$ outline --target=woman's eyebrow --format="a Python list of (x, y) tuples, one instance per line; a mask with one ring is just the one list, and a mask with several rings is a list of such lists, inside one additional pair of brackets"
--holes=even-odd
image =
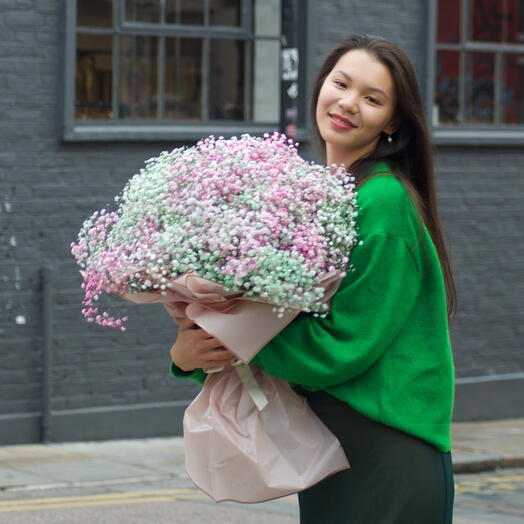
[[(367, 86), (367, 90), (369, 91), (376, 92), (383, 95), (385, 98), (389, 100), (389, 98), (385, 92), (379, 88)], [(334, 73), (339, 74), (340, 74), (345, 77), (348, 81), (351, 81), (352, 79), (348, 74), (341, 70), (339, 70)]]

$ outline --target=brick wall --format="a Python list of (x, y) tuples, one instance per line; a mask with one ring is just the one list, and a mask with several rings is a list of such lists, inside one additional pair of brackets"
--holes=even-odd
[(524, 372), (523, 342), (524, 338), (524, 270), (522, 264), (524, 257), (524, 183), (521, 166), (524, 159), (522, 148), (500, 147), (440, 147), (437, 156), (437, 167), (441, 213), (446, 226), (451, 246), (459, 298), (459, 308), (452, 330), (457, 372), (460, 377)]
[(2, 0), (0, 4), (2, 41), (0, 48), (0, 134), (2, 145), (0, 152), (0, 359), (0, 416), (36, 413), (41, 410), (42, 380), (42, 317), (41, 268), (48, 266), (54, 269), (53, 326), (54, 334), (53, 409), (58, 410), (175, 401), (191, 398), (198, 389), (189, 382), (172, 380), (168, 374), (169, 348), (176, 336), (176, 330), (160, 306), (138, 308), (129, 305), (132, 329), (125, 333), (90, 326), (81, 317), (80, 277), (69, 251), (69, 243), (74, 240), (85, 218), (108, 203), (121, 190), (127, 179), (141, 168), (145, 159), (174, 146), (170, 143), (65, 143), (61, 141), (62, 65), (63, 25), (62, 2), (55, 0), (22, 1)]
[[(123, 333), (87, 325), (80, 316), (80, 279), (68, 250), (86, 216), (108, 203), (146, 159), (178, 144), (128, 142), (64, 143), (61, 139), (63, 3), (57, 0), (0, 0), (2, 43), (0, 53), (0, 313), (0, 435), (5, 435), (8, 424), (20, 417), (33, 417), (32, 429), (22, 436), (20, 426), (13, 425), (11, 440), (19, 442), (39, 439), (35, 424), (41, 408), (42, 291), (41, 268), (48, 265), (54, 269), (53, 327), (54, 333), (53, 409), (58, 411), (164, 403), (192, 398), (198, 388), (187, 382), (171, 380), (167, 372), (169, 348), (176, 331), (160, 306), (130, 308), (130, 331)], [(515, 149), (495, 148), (439, 148), (437, 158), (440, 205), (451, 241), (460, 296), (460, 310), (452, 333), (459, 377), (524, 371), (522, 342), (522, 197), (524, 185), (518, 166), (524, 162), (524, 154)], [(337, 41), (355, 30), (379, 34), (398, 42), (412, 58), (423, 83), (425, 48), (425, 1), (400, 1), (368, 1), (342, 1), (310, 2), (309, 64), (311, 76), (321, 63), (324, 53)], [(311, 158), (315, 155), (312, 144), (304, 148), (304, 154)]]

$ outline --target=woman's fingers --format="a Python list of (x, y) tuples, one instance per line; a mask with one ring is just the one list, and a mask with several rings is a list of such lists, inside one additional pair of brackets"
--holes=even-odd
[(237, 360), (236, 356), (231, 354), (228, 350), (218, 350), (207, 355), (206, 354), (204, 368), (208, 368), (218, 366), (230, 365)]
[(203, 369), (210, 369), (212, 368), (226, 366), (230, 364), (232, 362), (228, 361), (208, 361)]
[(207, 358), (215, 360), (229, 360), (238, 358), (229, 350), (225, 348), (217, 348), (219, 349), (214, 349), (208, 352), (203, 357)]
[(219, 348), (213, 349), (202, 354), (201, 359), (206, 363), (203, 367), (207, 368), (217, 366), (228, 365), (239, 358), (229, 350), (220, 346)]
[(193, 321), (187, 318), (182, 318), (184, 319), (176, 319), (178, 320), (176, 322), (180, 329), (189, 329), (196, 325)]
[(189, 329), (194, 330), (193, 336), (204, 339), (210, 339), (215, 338), (211, 334), (204, 330), (193, 321), (189, 319), (179, 319), (178, 324), (179, 328), (184, 330)]
[(221, 349), (224, 347), (222, 342), (213, 337), (205, 339), (201, 340), (200, 340), (198, 345), (200, 350), (200, 351), (205, 352), (209, 350)]

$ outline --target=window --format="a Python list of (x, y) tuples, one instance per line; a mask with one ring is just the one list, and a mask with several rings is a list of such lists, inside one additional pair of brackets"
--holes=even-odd
[(458, 130), (480, 137), (483, 132), (486, 137), (507, 136), (524, 138), (524, 0), (436, 0), (433, 11), (436, 21), (436, 49), (432, 111), (432, 122), (437, 131)]
[(280, 70), (281, 0), (78, 0), (66, 3), (67, 9), (65, 87), (65, 139), (135, 138), (140, 139), (194, 139), (210, 134), (244, 131), (256, 133), (278, 128), (280, 117)]

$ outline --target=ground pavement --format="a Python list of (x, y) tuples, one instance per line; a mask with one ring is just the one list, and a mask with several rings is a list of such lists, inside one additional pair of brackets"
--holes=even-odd
[[(127, 508), (132, 512), (133, 503), (178, 500), (180, 508), (195, 511), (197, 504), (189, 504), (207, 498), (191, 484), (184, 470), (183, 442), (180, 437), (167, 438), (21, 445), (0, 447), (0, 522), (15, 522), (14, 504), (20, 505), (26, 491), (27, 509), (60, 507), (62, 501), (55, 493), (67, 493), (67, 507), (101, 506), (120, 503), (125, 499)], [(485, 422), (457, 423), (453, 425), (453, 449), (454, 471), (458, 473), (470, 473), (507, 468), (524, 468), (524, 419), (515, 419)], [(241, 522), (264, 522), (262, 513), (252, 506), (232, 507), (225, 503), (218, 505), (198, 504), (198, 510), (217, 518), (223, 513), (222, 522), (234, 523), (237, 515)], [(290, 498), (265, 503), (265, 511), (274, 511), (273, 524), (296, 522), (296, 506), (290, 505)], [(283, 507), (288, 507), (295, 515), (284, 516)], [(87, 496), (79, 490), (92, 487)], [(79, 500), (71, 500), (76, 488)], [(52, 499), (44, 495), (54, 489)], [(153, 491), (142, 486), (156, 486)], [(43, 497), (34, 495), (40, 489)], [(163, 504), (156, 504), (159, 511)]]

